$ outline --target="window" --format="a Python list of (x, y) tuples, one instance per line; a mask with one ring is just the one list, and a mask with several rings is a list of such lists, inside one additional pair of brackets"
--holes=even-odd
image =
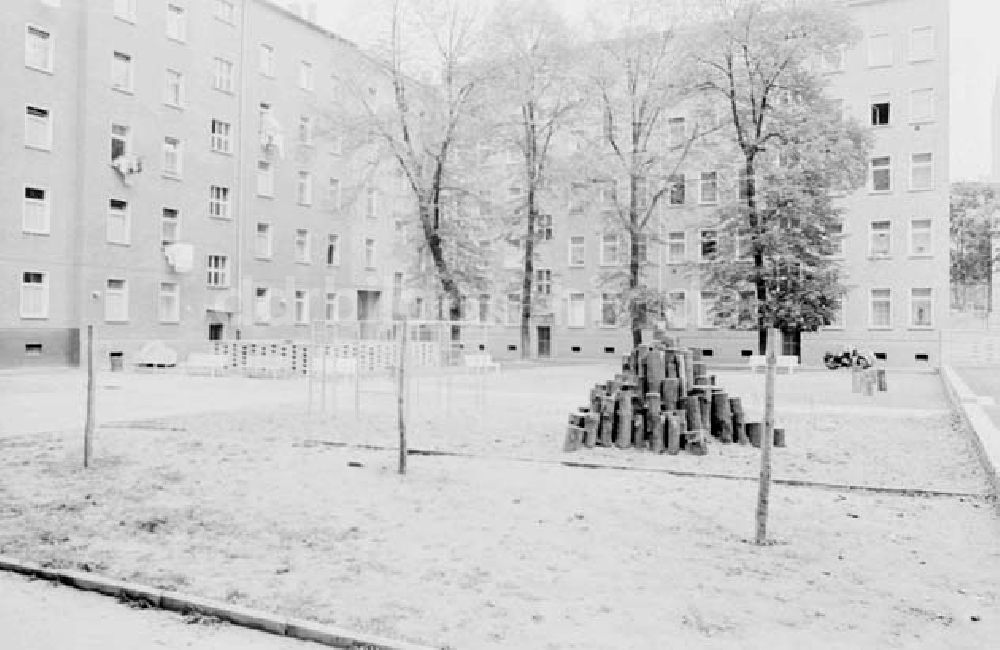
[(294, 246), (294, 257), (296, 262), (301, 263), (311, 263), (311, 257), (310, 235), (307, 229), (297, 229), (295, 233)]
[(912, 288), (910, 300), (911, 322), (912, 327), (932, 327), (932, 288)]
[(229, 288), (228, 265), (228, 257), (224, 255), (209, 255), (207, 258), (207, 286), (213, 288)]
[(312, 176), (311, 172), (299, 171), (297, 181), (297, 190), (296, 195), (298, 204), (303, 205), (311, 205), (312, 201)]
[(668, 328), (682, 329), (687, 327), (687, 313), (686, 292), (682, 290), (669, 291), (666, 298), (666, 324)]
[(119, 124), (112, 124), (111, 129), (111, 162), (130, 152), (130, 126)]
[(341, 206), (341, 190), (340, 179), (331, 176), (328, 183), (328, 199), (332, 207), (339, 210)]
[(106, 227), (106, 239), (108, 243), (125, 244), (129, 244), (130, 238), (130, 223), (128, 205), (126, 201), (115, 199), (110, 199), (109, 203)]
[(330, 137), (330, 153), (333, 155), (342, 155), (343, 151), (343, 143), (344, 139), (342, 135), (334, 135)]
[(28, 105), (25, 110), (25, 146), (46, 150), (51, 149), (52, 139), (52, 132), (50, 114), (49, 110), (34, 106)]
[(922, 26), (913, 28), (910, 33), (910, 61), (922, 61), (934, 59), (935, 41), (934, 28), (930, 26)]
[(335, 292), (326, 292), (325, 297), (325, 302), (324, 317), (327, 322), (334, 322), (339, 321), (339, 295)]
[(216, 119), (212, 119), (210, 129), (210, 145), (212, 151), (223, 153), (231, 153), (232, 149), (231, 139), (232, 133), (232, 127), (231, 123)]
[(684, 174), (674, 174), (668, 177), (669, 188), (668, 197), (669, 205), (683, 205), (685, 202), (685, 191), (686, 187)]
[(113, 12), (115, 17), (130, 22), (135, 22), (136, 0), (114, 0), (113, 5)]
[(173, 323), (179, 322), (180, 318), (179, 288), (177, 283), (167, 282), (161, 282), (159, 285), (158, 316), (160, 322)]
[(375, 188), (367, 188), (366, 195), (365, 214), (368, 219), (374, 219), (377, 215), (376, 211), (377, 207), (377, 193)]
[(214, 58), (214, 68), (213, 87), (218, 90), (226, 92), (233, 92), (233, 83), (234, 66), (231, 61), (221, 58)]
[(873, 97), (871, 105), (871, 124), (874, 126), (888, 126), (890, 123), (890, 103), (888, 94), (883, 94)]
[(22, 273), (22, 280), (20, 294), (20, 318), (48, 318), (49, 291), (48, 276), (47, 272), (27, 271)]
[(879, 156), (871, 159), (871, 166), (870, 187), (872, 192), (887, 192), (891, 191), (891, 156)]
[(273, 196), (274, 181), (273, 168), (270, 162), (265, 160), (258, 160), (256, 176), (256, 189), (257, 195), (262, 196), (269, 197)]
[(310, 319), (309, 310), (309, 295), (307, 290), (294, 290), (294, 316), (295, 324), (308, 324)]
[(892, 327), (891, 293), (891, 289), (871, 289), (870, 294), (871, 298), (870, 309), (870, 327), (887, 329)]
[(717, 230), (701, 230), (700, 237), (699, 261), (713, 261), (719, 252), (719, 243)]
[(580, 267), (585, 265), (585, 236), (571, 236), (569, 244), (569, 265), (571, 266)]
[(314, 89), (314, 73), (312, 64), (307, 61), (301, 61), (299, 69), (299, 84), (300, 88), (310, 91)]
[(844, 241), (844, 225), (843, 221), (838, 221), (827, 225), (827, 233), (829, 241), (831, 257), (839, 258), (843, 258), (845, 254)]
[(339, 265), (341, 257), (340, 252), (340, 239), (339, 234), (329, 234), (328, 239), (326, 253), (326, 261), (327, 265)]
[(313, 145), (313, 125), (311, 117), (302, 115), (299, 120), (298, 137), (300, 142), (305, 145)]
[(578, 328), (585, 326), (585, 294), (581, 292), (573, 292), (569, 294), (568, 315), (568, 326)]
[(881, 221), (873, 221), (870, 225), (870, 242), (869, 255), (872, 257), (886, 257), (890, 255), (891, 251), (891, 222), (886, 219)]
[(172, 106), (177, 107), (182, 106), (184, 97), (183, 88), (183, 76), (181, 72), (167, 68), (166, 72), (165, 103)]
[(259, 52), (258, 67), (260, 74), (270, 77), (275, 77), (275, 56), (274, 47), (270, 45), (261, 43), (259, 47)]
[(52, 72), (53, 66), (53, 40), (49, 31), (29, 25), (26, 28), (25, 55), (25, 65), (34, 69), (47, 72)]
[(214, 0), (214, 16), (218, 19), (229, 24), (234, 24), (235, 22), (236, 12), (234, 0)]
[(554, 232), (552, 215), (548, 214), (539, 214), (537, 224), (538, 234), (541, 239), (547, 241), (553, 239)]
[(209, 216), (226, 219), (230, 218), (229, 209), (229, 187), (211, 185), (210, 189)]
[(163, 170), (165, 175), (172, 176), (180, 176), (182, 169), (182, 145), (179, 139), (172, 137), (165, 137), (163, 145)]
[(600, 264), (603, 266), (612, 266), (619, 264), (619, 254), (620, 244), (618, 234), (604, 234), (602, 237), (600, 255)]
[(273, 254), (273, 246), (272, 229), (270, 224), (265, 222), (258, 222), (256, 226), (254, 244), (254, 254), (257, 259), (270, 259)]
[(931, 244), (932, 240), (931, 219), (915, 219), (911, 221), (910, 238), (910, 255), (915, 256), (928, 257), (932, 255), (932, 249)]
[(364, 243), (365, 265), (367, 269), (374, 269), (376, 266), (376, 241), (372, 238), (366, 238)]
[(490, 312), (491, 298), (490, 294), (480, 294), (478, 300), (478, 322), (482, 323), (486, 323), (490, 321)]
[(620, 298), (620, 294), (612, 293), (601, 293), (601, 326), (613, 326), (617, 324), (617, 319), (618, 305)]
[(38, 187), (25, 186), (22, 223), (22, 230), (27, 233), (46, 234), (50, 233), (50, 210), (47, 189)]
[(709, 291), (701, 291), (699, 297), (699, 327), (708, 328), (716, 327), (716, 320), (715, 311), (717, 296), (715, 292)]
[(552, 270), (548, 268), (537, 268), (535, 271), (535, 287), (538, 295), (551, 295), (552, 291)]
[(700, 202), (704, 204), (707, 203), (716, 203), (718, 200), (718, 183), (717, 172), (702, 172), (700, 176)]
[(934, 120), (935, 116), (934, 92), (932, 88), (912, 89), (910, 96), (910, 121), (914, 123), (923, 122), (930, 122)]
[(685, 117), (673, 117), (668, 119), (668, 137), (670, 146), (675, 147), (683, 146), (686, 138)]
[(263, 324), (269, 323), (271, 319), (270, 296), (270, 290), (265, 287), (259, 286), (254, 288), (254, 323)]
[(111, 278), (106, 280), (106, 286), (104, 298), (104, 320), (110, 322), (123, 322), (128, 320), (128, 293), (126, 280), (122, 279)]
[(847, 319), (847, 306), (848, 298), (846, 294), (841, 297), (839, 307), (833, 311), (829, 324), (825, 326), (828, 329), (843, 329), (846, 327)]
[(179, 215), (178, 210), (166, 207), (162, 209), (161, 218), (161, 243), (165, 246), (179, 241)]
[(686, 233), (683, 231), (674, 231), (667, 234), (667, 262), (671, 264), (683, 263), (686, 259)]
[(133, 86), (132, 59), (131, 55), (122, 52), (114, 51), (113, 56), (111, 78), (112, 88), (119, 91), (132, 92)]
[(173, 4), (168, 4), (167, 8), (166, 25), (166, 36), (171, 39), (182, 42), (186, 39), (186, 24), (185, 11), (183, 7)]
[(507, 294), (506, 317), (506, 325), (516, 325), (520, 323), (521, 309), (521, 298), (519, 293), (512, 293)]
[(910, 190), (928, 190), (933, 188), (933, 157), (931, 153), (914, 153), (911, 156)]
[(893, 62), (892, 46), (889, 34), (884, 31), (877, 31), (868, 37), (868, 65), (871, 67), (880, 67), (891, 66)]

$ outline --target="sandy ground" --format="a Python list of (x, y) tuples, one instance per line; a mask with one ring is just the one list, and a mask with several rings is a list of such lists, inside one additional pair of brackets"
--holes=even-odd
[(289, 639), (283, 639), (220, 623), (186, 622), (182, 617), (157, 611), (128, 608), (108, 598), (41, 581), (32, 581), (22, 577), (8, 574), (0, 574), (0, 646), (7, 650), (161, 650), (168, 649), (215, 650), (311, 650), (319, 646)]
[[(595, 449), (567, 455), (560, 452), (567, 411), (584, 401), (588, 386), (614, 372), (610, 365), (511, 371), (485, 378), (453, 378), (413, 388), (412, 445), (473, 452), (478, 458), (411, 457), (408, 476), (394, 474), (395, 453), (317, 444), (318, 440), (393, 445), (396, 434), (388, 382), (367, 381), (360, 419), (353, 418), (353, 395), (341, 384), (335, 414), (304, 416), (302, 407), (166, 418), (129, 428), (100, 429), (93, 471), (79, 468), (79, 433), (72, 431), (0, 439), (0, 553), (63, 566), (87, 566), (107, 575), (435, 645), (456, 648), (986, 648), (1000, 638), (1000, 522), (986, 500), (971, 497), (921, 498), (798, 487), (774, 487), (769, 529), (779, 544), (764, 548), (745, 543), (752, 536), (756, 483), (629, 471), (578, 469), (508, 458), (566, 459), (749, 475), (757, 473), (757, 452), (749, 447), (715, 445), (705, 458)], [(779, 379), (779, 422), (789, 430), (789, 448), (776, 451), (775, 475), (833, 482), (985, 493), (985, 484), (967, 437), (949, 411), (936, 375), (890, 376), (890, 393), (871, 398), (851, 394), (849, 374), (803, 373)], [(756, 409), (762, 377), (719, 374), (719, 380)]]

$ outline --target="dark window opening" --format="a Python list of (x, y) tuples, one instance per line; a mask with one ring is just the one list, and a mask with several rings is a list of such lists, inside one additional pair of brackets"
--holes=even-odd
[(571, 352), (576, 353), (580, 353), (581, 351), (581, 347), (579, 346), (572, 346), (571, 348)]
[(929, 355), (925, 353), (918, 353), (914, 355), (914, 357), (915, 361), (922, 362), (929, 362)]
[(41, 356), (43, 347), (41, 343), (26, 343), (25, 346), (25, 352), (26, 356)]
[(508, 351), (515, 351), (517, 350), (517, 346), (515, 345), (508, 345), (507, 348)]
[(615, 352), (615, 348), (613, 347), (604, 347), (604, 352), (608, 354), (614, 354)]
[(741, 357), (749, 357), (753, 356), (753, 351), (749, 349), (741, 349)]
[(872, 125), (879, 126), (889, 125), (890, 121), (890, 102), (878, 102), (871, 105), (872, 121)]
[(478, 346), (478, 350), (481, 351), (485, 351), (485, 344), (479, 344)]
[(874, 355), (877, 360), (885, 361), (887, 358), (887, 354), (884, 352), (875, 352)]
[(709, 357), (714, 356), (714, 350), (712, 349), (703, 349), (702, 352), (702, 356), (705, 357)]

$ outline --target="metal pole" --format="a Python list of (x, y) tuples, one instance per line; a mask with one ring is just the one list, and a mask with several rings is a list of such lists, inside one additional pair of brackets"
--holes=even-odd
[(84, 458), (83, 463), (85, 468), (89, 468), (92, 451), (92, 440), (95, 422), (95, 396), (94, 373), (94, 338), (93, 325), (87, 325), (87, 374), (86, 397), (86, 414), (84, 434)]
[(768, 329), (765, 386), (764, 424), (761, 445), (761, 466), (756, 517), (756, 543), (761, 546), (767, 541), (766, 533), (771, 475), (771, 456), (774, 422), (774, 400), (776, 365), (776, 349), (778, 345), (778, 330), (772, 327)]
[(399, 474), (406, 474), (407, 445), (406, 434), (406, 385), (405, 381), (406, 375), (405, 369), (407, 328), (405, 317), (399, 331), (399, 351), (397, 397), (397, 411), (399, 434)]

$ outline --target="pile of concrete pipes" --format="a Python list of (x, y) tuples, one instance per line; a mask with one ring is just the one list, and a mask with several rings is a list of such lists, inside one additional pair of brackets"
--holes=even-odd
[[(640, 449), (660, 453), (677, 454), (682, 450), (698, 455), (705, 455), (710, 442), (749, 444), (760, 447), (763, 431), (762, 422), (746, 422), (741, 397), (732, 397), (716, 384), (714, 375), (710, 376), (699, 349), (676, 347), (670, 339), (640, 345), (623, 358), (622, 371), (612, 380), (591, 389), (589, 404), (570, 414), (564, 451), (597, 446)], [(785, 447), (785, 431), (775, 427), (773, 441), (776, 447)]]

